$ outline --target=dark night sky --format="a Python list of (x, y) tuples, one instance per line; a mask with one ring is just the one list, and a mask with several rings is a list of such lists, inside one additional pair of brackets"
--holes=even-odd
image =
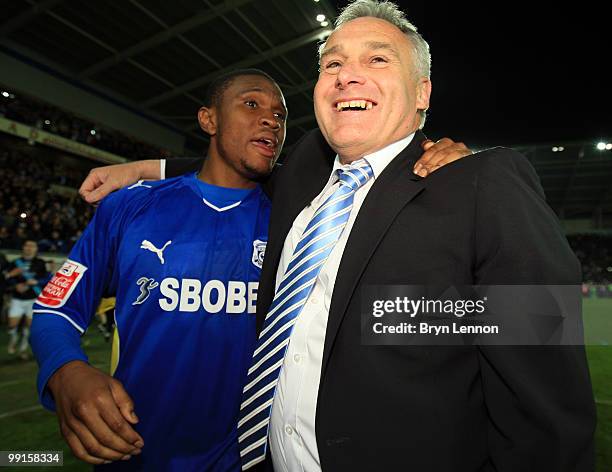
[[(611, 17), (600, 10), (605, 2), (572, 2), (567, 7), (556, 2), (526, 1), (510, 2), (475, 2), (397, 1), (431, 46), (433, 94), (426, 131), (431, 138), (449, 136), (473, 145), (504, 145), (612, 138), (612, 83), (609, 72), (612, 56)], [(343, 6), (347, 1), (337, 1), (336, 5)]]

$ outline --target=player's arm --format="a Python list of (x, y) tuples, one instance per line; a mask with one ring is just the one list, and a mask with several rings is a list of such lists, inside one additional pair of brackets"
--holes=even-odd
[(93, 204), (98, 203), (111, 192), (130, 185), (140, 180), (158, 180), (178, 176), (191, 171), (200, 170), (202, 158), (196, 158), (183, 158), (144, 160), (121, 164), (100, 167), (92, 169), (81, 185), (79, 192), (82, 198), (89, 203)]
[(142, 438), (131, 426), (138, 421), (133, 411), (134, 405), (119, 381), (89, 365), (80, 345), (80, 337), (91, 322), (97, 303), (112, 279), (112, 265), (117, 245), (121, 216), (119, 212), (123, 205), (118, 204), (115, 198), (102, 204), (89, 225), (71, 252), (69, 258), (44, 288), (35, 305), (31, 339), (32, 348), (40, 367), (37, 384), (42, 404), (47, 408), (56, 410), (61, 432), (75, 455), (80, 459), (93, 464), (128, 458), (134, 454), (138, 454), (143, 444)]
[(21, 293), (27, 290), (29, 288), (23, 282), (22, 274), (23, 270), (16, 265), (14, 261), (9, 264), (9, 265), (5, 274), (6, 289), (11, 293), (15, 293), (16, 292)]
[(21, 275), (22, 273), (22, 269), (17, 267), (14, 261), (8, 265), (6, 270), (5, 273), (5, 278), (8, 284), (10, 285), (15, 283), (15, 279)]
[[(594, 401), (584, 346), (480, 346), (479, 353), (483, 393), (489, 416), (488, 444), (490, 457), (495, 470), (553, 470), (557, 472), (584, 472), (593, 471), (595, 415)], [(579, 263), (570, 248), (554, 213), (546, 203), (537, 175), (526, 159), (510, 150), (493, 150), (491, 156), (481, 158), (482, 168), (477, 180), (478, 192), (474, 241), (476, 285), (568, 285), (568, 290), (579, 289), (581, 278)]]

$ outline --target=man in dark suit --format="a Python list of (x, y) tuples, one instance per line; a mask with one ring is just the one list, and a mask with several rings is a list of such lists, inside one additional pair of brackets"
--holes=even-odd
[[(313, 98), (320, 131), (307, 135), (295, 148), (277, 177), (271, 218), (269, 240), (260, 284), (257, 314), (262, 332), (254, 361), (281, 336), (289, 337), (276, 364), (266, 361), (268, 378), (255, 387), (259, 365), (255, 362), (245, 390), (239, 432), (245, 466), (260, 463), (267, 451), (276, 472), (307, 471), (544, 471), (593, 471), (594, 404), (584, 349), (578, 346), (368, 346), (361, 343), (361, 296), (366, 285), (437, 284), (489, 285), (500, 284), (580, 284), (580, 269), (545, 198), (535, 172), (524, 156), (507, 149), (496, 148), (450, 164), (424, 180), (408, 172), (420, 154), (421, 130), (431, 91), (428, 46), (395, 6), (368, 0), (360, 0), (348, 5), (321, 51), (320, 74)], [(334, 191), (342, 187), (336, 171), (367, 167), (373, 175), (354, 192), (350, 216), (304, 300), (291, 299), (302, 304), (297, 315), (275, 316), (285, 281), (305, 245), (301, 241)], [(269, 389), (274, 391), (273, 399), (253, 412), (252, 407)], [(266, 432), (270, 451), (264, 450)]]

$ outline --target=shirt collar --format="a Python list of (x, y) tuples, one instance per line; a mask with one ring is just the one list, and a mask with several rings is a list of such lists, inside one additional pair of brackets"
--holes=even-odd
[(384, 170), (389, 163), (404, 149), (410, 144), (416, 133), (412, 133), (406, 137), (392, 143), (377, 151), (349, 164), (342, 165), (337, 154), (334, 162), (332, 174), (332, 179), (338, 169), (347, 169), (351, 167), (358, 167), (363, 165), (367, 162), (372, 167), (373, 173), (373, 178), (376, 179)]

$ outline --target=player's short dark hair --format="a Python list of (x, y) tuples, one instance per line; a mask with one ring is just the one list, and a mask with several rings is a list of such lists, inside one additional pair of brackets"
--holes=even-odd
[(265, 78), (274, 84), (278, 86), (277, 82), (267, 73), (259, 69), (251, 68), (239, 69), (222, 74), (214, 79), (208, 86), (205, 93), (203, 105), (208, 108), (215, 106), (219, 106), (223, 94), (236, 78), (244, 76), (260, 76)]

